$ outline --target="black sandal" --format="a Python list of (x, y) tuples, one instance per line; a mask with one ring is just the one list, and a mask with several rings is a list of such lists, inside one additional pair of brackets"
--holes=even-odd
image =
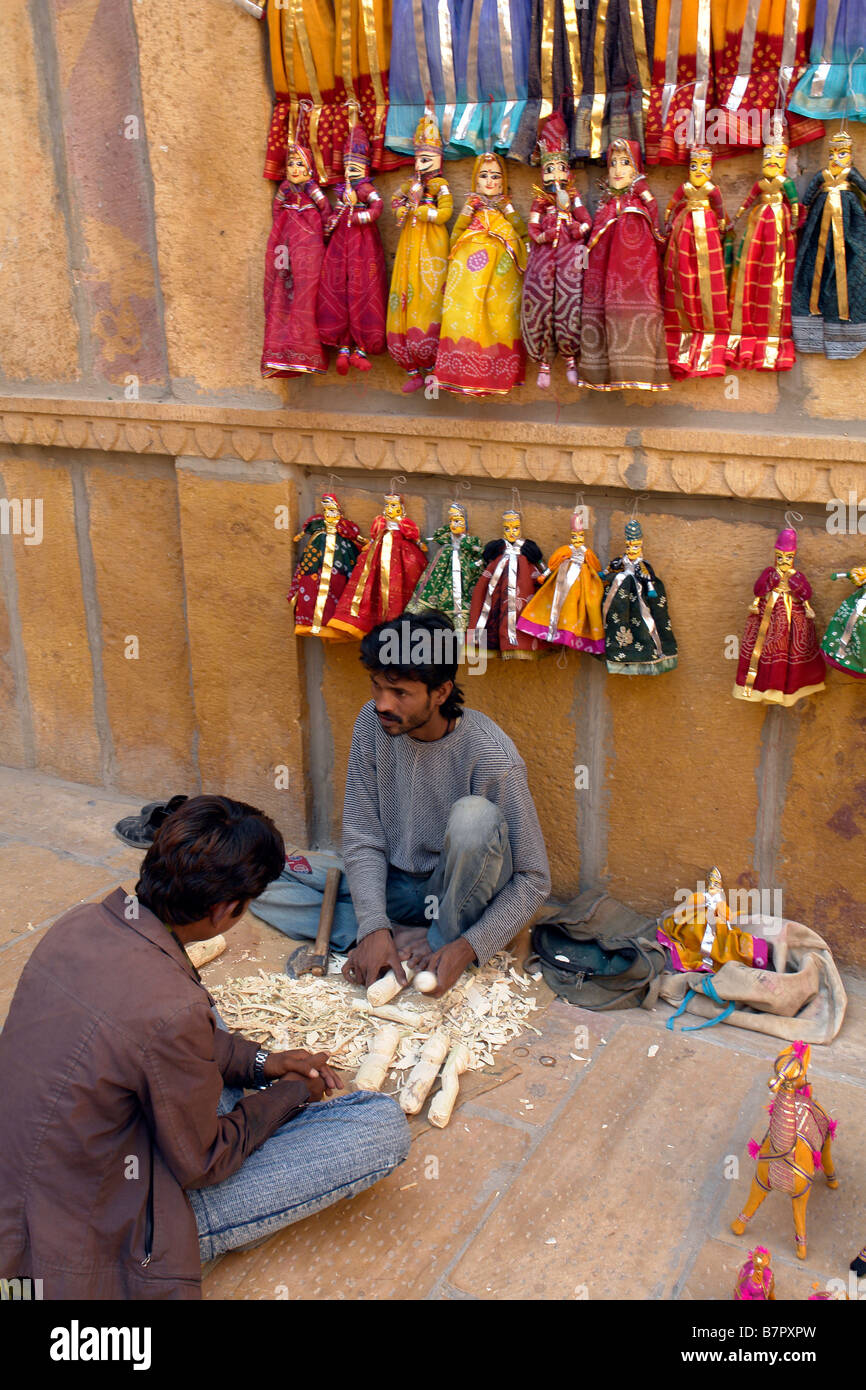
[(123, 843), (137, 849), (148, 849), (153, 842), (158, 831), (168, 816), (188, 799), (186, 795), (175, 795), (166, 802), (155, 802), (146, 804), (139, 815), (124, 817), (114, 827), (114, 832)]

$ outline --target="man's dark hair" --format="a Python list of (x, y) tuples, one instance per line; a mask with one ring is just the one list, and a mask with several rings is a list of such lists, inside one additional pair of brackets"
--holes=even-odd
[(465, 634), (455, 632), (452, 622), (444, 613), (434, 611), (421, 614), (405, 612), (392, 620), (376, 627), (361, 640), (360, 660), (369, 672), (381, 673), (391, 680), (406, 679), (422, 682), (430, 692), (450, 680), (453, 688), (440, 708), (444, 717), (449, 720), (459, 715), (465, 697), (456, 682), (458, 662)]
[(256, 897), (282, 872), (285, 864), (285, 845), (281, 834), (268, 816), (250, 805), (221, 796), (203, 795), (189, 798), (164, 821), (146, 855), (136, 889), (138, 900), (168, 926), (182, 926), (203, 919), (214, 905), (237, 900), (242, 904)]

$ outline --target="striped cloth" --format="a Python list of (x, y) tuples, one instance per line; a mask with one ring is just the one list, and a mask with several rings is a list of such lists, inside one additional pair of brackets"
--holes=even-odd
[(465, 934), (482, 966), (493, 954), (507, 946), (551, 892), (549, 866), (541, 829), (527, 781), (525, 765), (514, 744), (493, 721), (476, 710), (464, 710), (453, 731), (438, 741), (423, 742), (404, 735), (389, 735), (381, 728), (372, 699), (362, 708), (355, 725), (347, 772), (342, 841), (343, 858), (358, 922), (358, 940), (390, 924), (386, 910), (386, 883), (389, 864), (412, 874), (431, 874), (437, 865), (451, 808), (460, 797), (473, 795), (485, 797), (499, 808), (507, 821), (514, 870), (512, 878)]

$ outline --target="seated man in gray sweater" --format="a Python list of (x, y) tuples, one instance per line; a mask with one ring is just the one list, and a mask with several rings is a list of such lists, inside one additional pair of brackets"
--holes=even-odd
[(460, 635), (441, 614), (405, 614), (373, 630), (361, 643), (361, 660), (370, 673), (372, 697), (357, 716), (349, 760), (343, 819), (343, 857), (357, 923), (357, 942), (342, 972), (352, 982), (368, 985), (391, 968), (403, 982), (402, 960), (437, 974), (439, 996), (452, 986), (470, 962), (482, 964), (510, 943), (551, 891), (548, 860), (523, 761), (511, 739), (486, 715), (462, 707), (464, 697), (456, 682)]

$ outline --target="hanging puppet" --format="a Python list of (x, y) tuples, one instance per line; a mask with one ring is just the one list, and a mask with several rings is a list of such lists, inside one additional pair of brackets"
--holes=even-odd
[(605, 651), (604, 630), (601, 611), (604, 591), (598, 558), (586, 544), (585, 530), (586, 524), (585, 509), (581, 506), (572, 514), (570, 544), (559, 547), (553, 552), (541, 577), (542, 583), (537, 593), (527, 603), (517, 621), (518, 630), (542, 640), (601, 656)]
[(436, 530), (432, 538), (439, 546), (438, 552), (420, 581), (417, 589), (408, 605), (410, 612), (439, 611), (451, 618), (456, 631), (465, 631), (468, 625), (469, 609), (473, 591), (482, 569), (482, 546), (479, 538), (468, 533), (467, 510), (462, 503), (452, 502), (448, 510), (448, 521)]
[(587, 260), (586, 240), (593, 222), (574, 185), (569, 167), (567, 130), (560, 112), (551, 115), (539, 136), (538, 149), (542, 170), (542, 188), (536, 188), (528, 225), (530, 248), (524, 281), (521, 315), (522, 335), (530, 358), (538, 364), (537, 386), (548, 388), (552, 358), (558, 353), (565, 357), (567, 381), (578, 384), (576, 358), (580, 350), (580, 326), (584, 268)]
[(762, 174), (735, 217), (735, 222), (749, 210), (745, 231), (738, 248), (730, 288), (731, 331), (725, 358), (734, 367), (771, 371), (790, 371), (796, 358), (791, 326), (791, 299), (796, 247), (794, 231), (799, 218), (796, 185), (786, 174), (788, 148), (777, 127), (777, 136), (763, 150)]
[(357, 525), (343, 516), (339, 503), (335, 495), (327, 493), (321, 497), (322, 512), (309, 517), (294, 540), (296, 544), (306, 536), (305, 544), (297, 563), (288, 597), (290, 605), (295, 604), (295, 635), (315, 635), (333, 639), (338, 637), (337, 631), (327, 627), (365, 542)]
[(677, 645), (671, 625), (665, 586), (643, 557), (643, 532), (639, 522), (632, 517), (625, 525), (626, 549), (623, 555), (612, 560), (601, 577), (605, 585), (603, 612), (607, 669), (612, 674), (654, 675), (673, 669), (677, 664)]
[(297, 373), (324, 372), (327, 368), (327, 360), (320, 341), (316, 320), (316, 305), (324, 253), (325, 230), (331, 211), (329, 202), (313, 176), (313, 162), (309, 148), (293, 141), (287, 147), (286, 176), (273, 199), (273, 223), (266, 251), (264, 285), (265, 332), (261, 367), (262, 377), (287, 376)]
[(384, 497), (384, 512), (373, 520), (370, 541), (360, 554), (327, 629), (359, 639), (376, 626), (399, 615), (405, 608), (426, 565), (424, 546), (420, 543), (418, 526), (405, 515), (402, 497), (394, 492)]
[(776, 538), (774, 564), (763, 571), (754, 586), (755, 597), (750, 607), (740, 651), (736, 681), (732, 694), (738, 699), (790, 706), (806, 696), (824, 689), (825, 669), (819, 648), (815, 627), (815, 615), (809, 602), (813, 590), (807, 579), (794, 565), (797, 548), (797, 532), (787, 527)]
[(503, 659), (531, 659), (540, 655), (538, 639), (518, 630), (517, 621), (527, 601), (534, 593), (541, 579), (542, 552), (534, 541), (523, 538), (520, 513), (510, 509), (502, 515), (503, 529), (502, 538), (491, 541), (484, 548), (482, 557), (485, 568), (477, 582), (471, 600), (469, 624), (470, 638), (478, 647), (485, 646), (489, 655), (498, 652)]
[(670, 373), (675, 378), (724, 375), (729, 326), (723, 239), (726, 222), (720, 191), (711, 180), (714, 161), (710, 149), (696, 146), (690, 153), (689, 178), (678, 187), (666, 210), (666, 223), (670, 233), (664, 260), (664, 320)]
[(354, 124), (345, 144), (345, 181), (336, 187), (337, 203), (330, 225), (330, 235), (324, 257), (318, 295), (317, 318), (321, 342), (338, 349), (336, 371), (344, 376), (351, 366), (368, 372), (372, 365), (369, 358), (384, 352), (387, 285), (384, 252), (377, 223), (384, 205), (369, 178), (369, 140), (362, 125)]
[(793, 282), (792, 305), (793, 336), (798, 352), (822, 352), (831, 359), (853, 358), (866, 348), (866, 181), (852, 163), (853, 141), (848, 131), (840, 131), (830, 139), (828, 167), (812, 178), (802, 199), (807, 218), (800, 234)]
[(847, 579), (856, 586), (856, 590), (845, 598), (829, 622), (821, 647), (825, 661), (852, 676), (866, 679), (866, 566), (858, 566), (846, 572), (837, 572), (831, 575), (832, 580)]
[(613, 140), (607, 150), (608, 175), (590, 233), (588, 265), (584, 274), (579, 383), (605, 391), (630, 387), (664, 391), (670, 386), (660, 289), (660, 241), (657, 206), (643, 175), (639, 148), (635, 141)]
[(438, 386), (455, 393), (480, 396), (504, 394), (524, 381), (525, 351), (519, 328), (523, 274), (526, 263), (526, 226), (508, 198), (504, 158), (490, 151), (475, 159), (470, 196), (453, 228), (435, 373)]
[(440, 133), (434, 121), (425, 115), (419, 123), (415, 135), (415, 178), (403, 183), (390, 203), (401, 229), (391, 281), (387, 320), (387, 345), (391, 356), (408, 373), (402, 391), (411, 392), (423, 387), (426, 374), (434, 368), (439, 339), (443, 297), (447, 275), (449, 238), (446, 225), (452, 214), (453, 202), (447, 182), (441, 177), (442, 145)]

